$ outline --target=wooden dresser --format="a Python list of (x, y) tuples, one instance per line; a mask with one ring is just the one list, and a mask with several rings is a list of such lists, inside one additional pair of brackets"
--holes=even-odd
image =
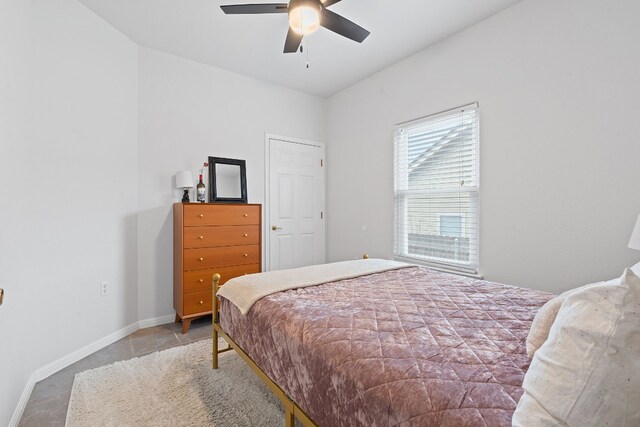
[(217, 273), (221, 275), (221, 285), (230, 279), (245, 274), (261, 272), (261, 205), (249, 204), (222, 204), (176, 203), (173, 210), (174, 220), (174, 308), (176, 312), (176, 322), (183, 321), (182, 333), (187, 333), (192, 320), (212, 313), (212, 289), (211, 279), (213, 274)]

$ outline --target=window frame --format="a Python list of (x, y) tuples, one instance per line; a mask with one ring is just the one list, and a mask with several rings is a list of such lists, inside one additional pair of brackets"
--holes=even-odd
[[(399, 124), (395, 126), (393, 151), (394, 155), (394, 219), (393, 223), (394, 259), (428, 266), (434, 269), (472, 277), (481, 278), (480, 269), (480, 190), (480, 112), (479, 103), (476, 102)], [(466, 213), (437, 213), (437, 220), (438, 233), (441, 226), (440, 219), (441, 215), (460, 216), (462, 220), (462, 229), (465, 229), (466, 221), (476, 221), (476, 226), (472, 231), (469, 248), (470, 256), (469, 262), (463, 262), (431, 256), (415, 254), (409, 254), (409, 240), (407, 207), (410, 195), (420, 193), (410, 190), (398, 191), (397, 186), (398, 148), (397, 143), (399, 131), (418, 127), (448, 116), (454, 117), (456, 113), (461, 114), (471, 109), (475, 110), (474, 113), (476, 134), (473, 141), (474, 159), (473, 169), (476, 185), (468, 188), (464, 193), (468, 194), (476, 213), (468, 218)]]

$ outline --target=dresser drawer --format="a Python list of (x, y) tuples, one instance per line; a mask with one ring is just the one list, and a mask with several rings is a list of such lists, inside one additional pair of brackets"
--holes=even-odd
[(194, 204), (192, 205), (184, 205), (184, 225), (187, 227), (195, 226), (226, 225), (260, 225), (260, 206), (248, 205), (244, 206), (240, 205), (230, 205)]
[(245, 245), (260, 244), (260, 229), (258, 225), (247, 225), (245, 226), (211, 226), (185, 227), (183, 236), (185, 248), (196, 248), (226, 246)]
[(222, 285), (232, 278), (247, 274), (260, 273), (260, 264), (250, 264), (248, 265), (242, 265), (212, 269), (188, 271), (183, 273), (183, 280), (184, 292), (187, 293), (213, 289), (212, 288), (212, 278), (213, 274), (217, 273), (221, 275), (221, 279), (218, 285)]
[(207, 269), (220, 267), (252, 264), (256, 264), (260, 263), (260, 245), (244, 245), (240, 246), (218, 247), (212, 248), (184, 249), (184, 271)]
[(210, 290), (201, 291), (192, 293), (184, 294), (184, 315), (191, 315), (199, 313), (208, 312), (212, 311), (212, 291)]

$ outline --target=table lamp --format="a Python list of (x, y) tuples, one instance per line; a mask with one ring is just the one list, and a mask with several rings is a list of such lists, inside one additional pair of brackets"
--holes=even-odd
[(640, 250), (640, 216), (638, 216), (638, 217), (628, 245), (629, 248), (637, 250)]
[(190, 171), (181, 171), (176, 173), (176, 187), (184, 189), (184, 192), (182, 200), (183, 203), (190, 203), (189, 194), (189, 189), (194, 187), (192, 175)]

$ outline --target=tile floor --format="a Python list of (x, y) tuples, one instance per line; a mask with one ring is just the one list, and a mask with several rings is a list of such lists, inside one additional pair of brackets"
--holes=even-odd
[(150, 328), (142, 329), (96, 352), (41, 381), (36, 384), (28, 402), (19, 425), (21, 427), (31, 427), (64, 426), (65, 422), (67, 409), (75, 374), (80, 372), (116, 362), (150, 354), (156, 351), (187, 344), (211, 337), (211, 317), (206, 317), (193, 321), (188, 334), (183, 335), (180, 330), (180, 324), (172, 323)]

